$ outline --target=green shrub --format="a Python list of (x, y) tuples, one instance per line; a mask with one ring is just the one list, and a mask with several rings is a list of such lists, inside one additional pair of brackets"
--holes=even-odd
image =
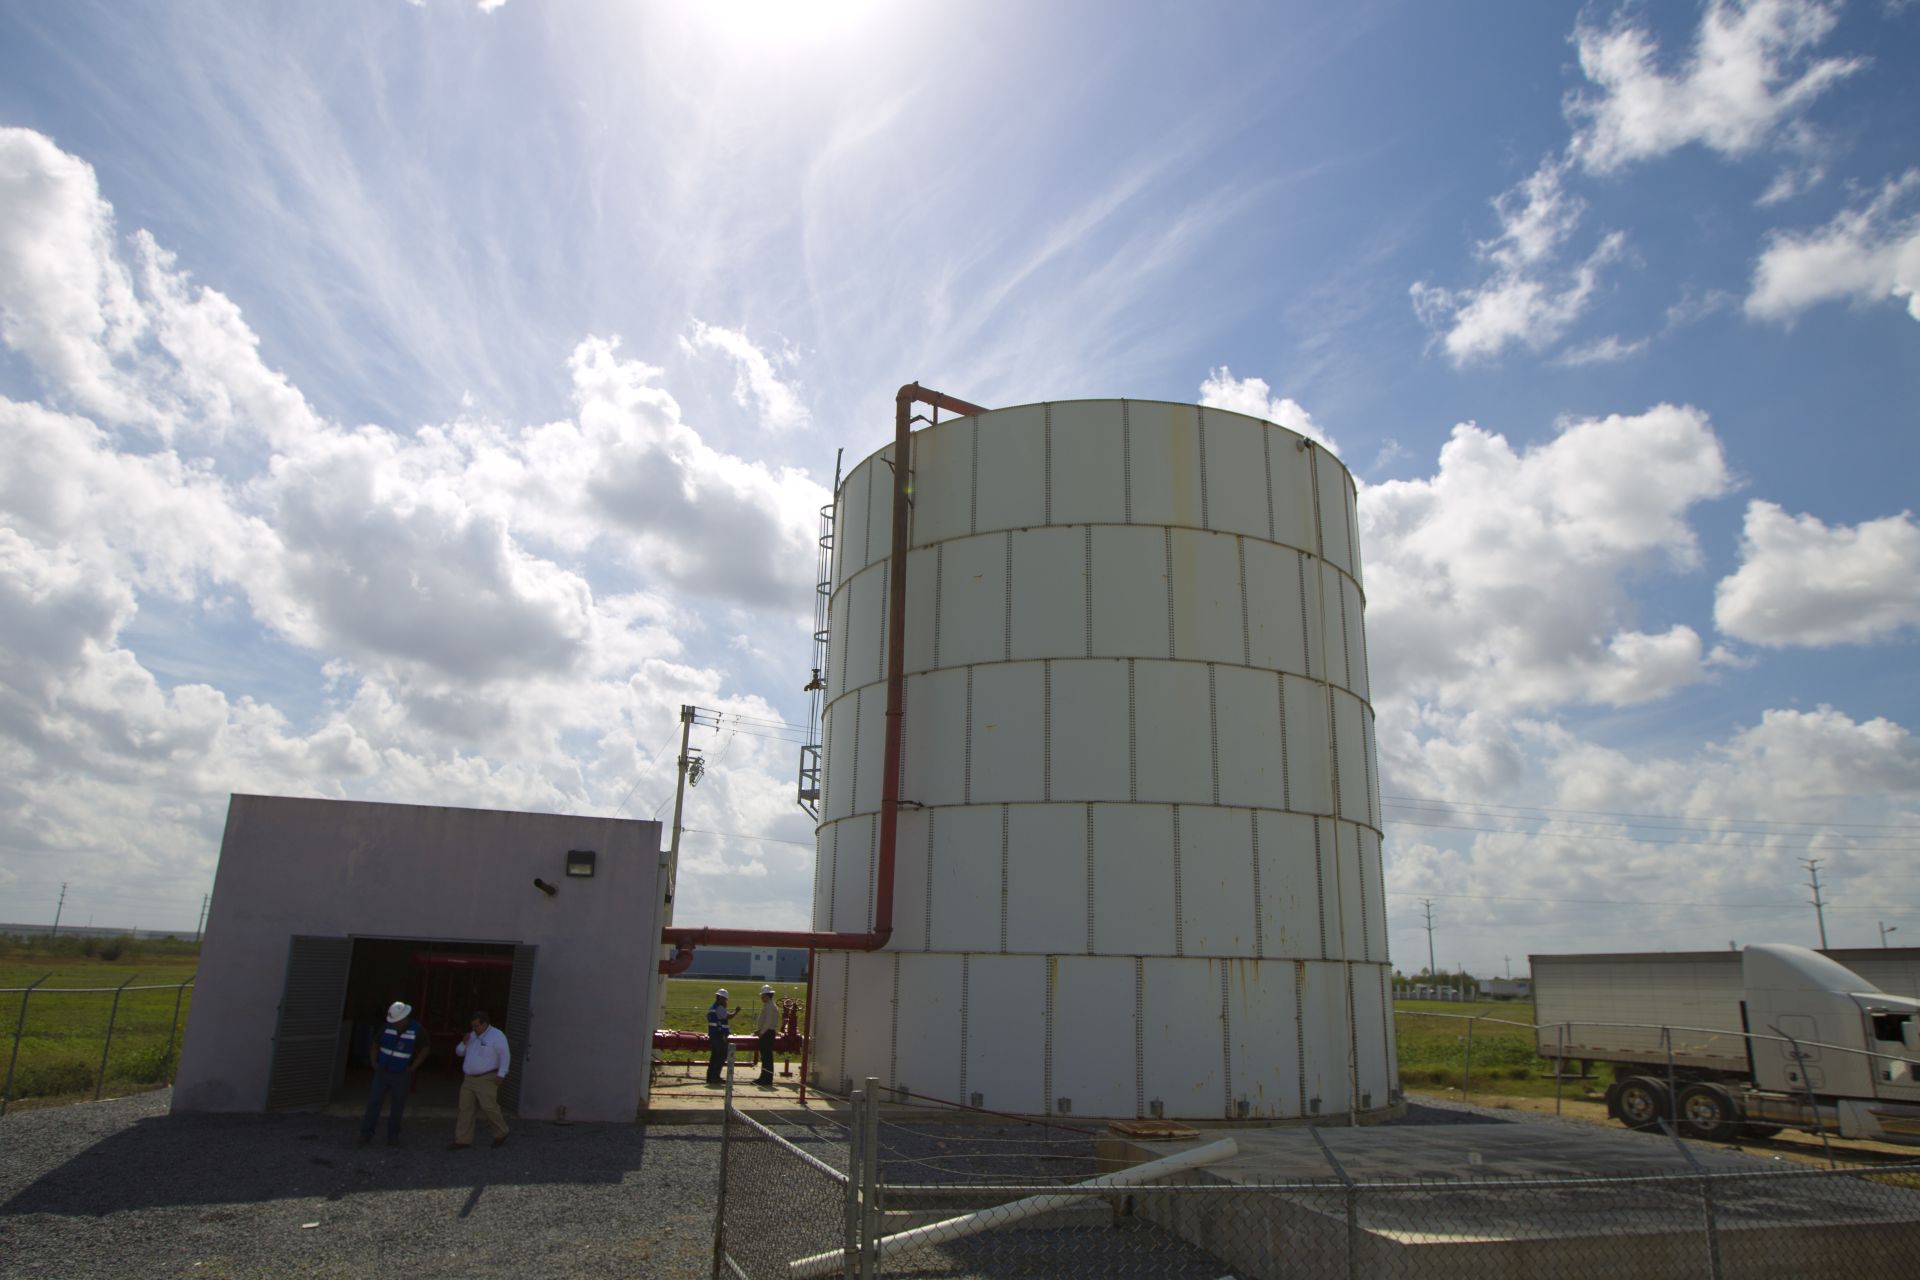
[(12, 1091), (14, 1097), (43, 1097), (92, 1091), (95, 1081), (95, 1070), (92, 1064), (76, 1055), (46, 1056), (19, 1066), (16, 1071)]
[(133, 1083), (148, 1084), (162, 1083), (169, 1079), (173, 1068), (175, 1056), (164, 1043), (143, 1044), (121, 1056), (110, 1072), (112, 1077)]
[(128, 936), (123, 935), (105, 939), (100, 942), (97, 952), (98, 959), (108, 962), (116, 962), (127, 952), (129, 945), (133, 940)]

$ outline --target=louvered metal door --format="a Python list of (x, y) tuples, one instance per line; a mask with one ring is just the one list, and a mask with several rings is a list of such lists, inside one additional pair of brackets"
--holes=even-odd
[(503, 1025), (512, 1057), (509, 1074), (499, 1090), (498, 1099), (502, 1108), (518, 1114), (522, 1083), (530, 1060), (530, 1033), (534, 971), (537, 947), (532, 945), (516, 945), (507, 1007)]
[(349, 938), (294, 936), (290, 941), (285, 986), (278, 1013), (266, 1105), (269, 1110), (324, 1106), (330, 1099), (334, 1083), (334, 1067), (351, 961), (352, 943)]

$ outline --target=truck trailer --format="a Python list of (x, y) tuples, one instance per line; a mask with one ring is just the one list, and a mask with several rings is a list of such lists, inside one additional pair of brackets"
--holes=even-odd
[[(1838, 960), (1803, 947), (1755, 943), (1738, 952), (1531, 956), (1539, 1052), (1564, 1076), (1568, 1061), (1610, 1064), (1615, 1078), (1605, 1093), (1609, 1115), (1632, 1128), (1649, 1128), (1669, 1120), (1691, 1135), (1714, 1139), (1769, 1135), (1785, 1127), (1920, 1146), (1920, 997), (1887, 991)], [(1914, 948), (1873, 957), (1891, 985), (1914, 989)]]

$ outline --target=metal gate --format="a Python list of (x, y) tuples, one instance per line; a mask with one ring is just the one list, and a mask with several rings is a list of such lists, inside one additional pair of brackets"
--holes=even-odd
[(290, 939), (285, 985), (278, 1012), (266, 1103), (267, 1110), (325, 1106), (332, 1094), (336, 1059), (353, 945), (349, 938), (296, 936)]
[(503, 1027), (512, 1057), (512, 1066), (498, 1093), (498, 1099), (502, 1108), (518, 1114), (522, 1083), (530, 1056), (531, 1004), (537, 946), (516, 943), (507, 1006), (504, 1016)]

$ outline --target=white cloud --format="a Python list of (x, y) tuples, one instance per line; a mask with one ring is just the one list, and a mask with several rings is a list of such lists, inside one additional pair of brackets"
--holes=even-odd
[[(1539, 352), (1559, 342), (1595, 303), (1602, 269), (1624, 256), (1624, 233), (1610, 232), (1577, 266), (1563, 266), (1566, 249), (1584, 216), (1585, 203), (1566, 186), (1574, 172), (1609, 174), (1695, 143), (1736, 158), (1769, 146), (1794, 157), (1759, 198), (1762, 205), (1777, 203), (1807, 189), (1824, 175), (1823, 140), (1802, 114), (1821, 94), (1866, 64), (1866, 59), (1812, 56), (1837, 22), (1837, 6), (1816, 0), (1710, 0), (1685, 62), (1671, 73), (1660, 69), (1658, 43), (1644, 23), (1622, 10), (1606, 28), (1581, 21), (1575, 32), (1581, 69), (1595, 90), (1569, 93), (1563, 107), (1574, 132), (1563, 154), (1547, 158), (1530, 176), (1494, 200), (1501, 231), (1475, 248), (1491, 274), (1477, 286), (1455, 289), (1420, 280), (1408, 289), (1412, 304), (1457, 367), (1496, 357), (1515, 345)], [(1608, 336), (1565, 351), (1558, 362), (1572, 366), (1618, 360), (1647, 346)]]
[[(0, 399), (8, 461), (0, 470), (0, 612), (10, 620), (0, 665), (0, 878), (9, 900), (40, 891), (31, 875), (47, 864), (119, 922), (190, 919), (216, 845), (226, 793), (243, 790), (562, 810), (613, 808), (684, 701), (771, 718), (777, 710), (686, 651), (744, 629), (803, 640), (821, 488), (803, 473), (725, 454), (705, 442), (647, 364), (618, 357), (618, 339), (588, 338), (573, 352), (571, 417), (529, 428), (467, 417), (410, 433), (330, 422), (270, 364), (235, 301), (191, 279), (145, 231), (121, 241), (89, 167), (34, 133), (0, 132), (0, 339), (40, 377), (48, 404)], [(742, 740), (704, 794), (717, 830), (806, 830), (790, 793), (788, 747)], [(732, 875), (777, 868), (768, 922), (799, 925), (805, 875), (759, 845), (709, 849), (689, 846)], [(177, 655), (147, 653), (151, 617), (174, 637), (217, 628), (223, 668), (179, 678)], [(298, 713), (242, 691), (261, 668), (277, 689), (300, 667), (325, 672), (308, 688), (286, 688)], [(691, 872), (685, 898), (693, 905), (715, 894)]]
[(1409, 294), (1421, 319), (1442, 335), (1442, 344), (1455, 366), (1492, 358), (1516, 343), (1537, 351), (1557, 342), (1586, 311), (1596, 296), (1601, 269), (1621, 257), (1626, 242), (1623, 233), (1607, 234), (1585, 260), (1568, 272), (1556, 267), (1561, 248), (1577, 226), (1585, 204), (1564, 191), (1565, 163), (1548, 159), (1526, 179), (1493, 201), (1501, 226), (1500, 235), (1477, 245), (1476, 255), (1493, 268), (1489, 279), (1477, 286), (1456, 291), (1421, 281), (1410, 286)]
[(1920, 210), (1911, 199), (1920, 189), (1920, 170), (1910, 170), (1897, 179), (1889, 180), (1867, 205), (1843, 211), (1823, 227), (1809, 233), (1776, 232), (1756, 263), (1752, 288), (1744, 304), (1748, 315), (1763, 319), (1785, 319), (1819, 303), (1849, 299), (1868, 304), (1891, 298), (1905, 298), (1909, 315), (1920, 320)]
[(1425, 938), (1403, 906), (1412, 897), (1434, 894), (1443, 965), (1464, 960), (1483, 973), (1500, 962), (1498, 950), (1548, 952), (1618, 949), (1629, 930), (1636, 949), (1699, 949), (1704, 940), (1818, 942), (1798, 860), (1820, 855), (1834, 945), (1869, 945), (1886, 903), (1911, 902), (1920, 888), (1914, 865), (1862, 822), (1910, 826), (1920, 815), (1920, 743), (1907, 728), (1880, 717), (1858, 719), (1824, 705), (1812, 711), (1768, 709), (1755, 721), (1697, 749), (1655, 754), (1600, 745), (1549, 721), (1427, 720), (1409, 756), (1410, 734), (1391, 753), (1382, 738), (1383, 789), (1389, 794), (1486, 799), (1519, 791), (1556, 814), (1468, 805), (1449, 810), (1398, 808), (1387, 846), (1387, 886), (1397, 896), (1395, 951), (1407, 968), (1425, 965)]
[(1716, 586), (1715, 622), (1726, 635), (1764, 646), (1863, 644), (1886, 639), (1920, 626), (1920, 529), (1911, 512), (1850, 526), (1830, 526), (1811, 515), (1791, 516), (1776, 504), (1755, 500), (1748, 505), (1741, 545), (1741, 566)]
[(1565, 109), (1576, 129), (1568, 154), (1589, 172), (1605, 173), (1697, 143), (1727, 156), (1746, 156), (1777, 138), (1820, 95), (1867, 64), (1865, 58), (1810, 57), (1837, 23), (1839, 5), (1813, 0), (1710, 0), (1686, 61), (1671, 75), (1658, 68), (1659, 49), (1650, 31), (1622, 13), (1606, 29), (1582, 23), (1574, 33), (1581, 69), (1600, 92), (1570, 94)]
[(132, 412), (112, 362), (132, 352), (146, 326), (128, 271), (115, 255), (112, 209), (100, 196), (92, 166), (63, 152), (41, 133), (7, 126), (0, 133), (0, 289), (0, 339), (31, 362), (48, 386), (78, 408), (119, 420)]
[(1586, 343), (1567, 348), (1555, 358), (1555, 363), (1572, 367), (1618, 362), (1643, 353), (1650, 344), (1650, 339), (1644, 337), (1629, 342), (1616, 335), (1608, 335)]
[(1504, 713), (1584, 703), (1625, 706), (1648, 701), (1703, 677), (1702, 641), (1691, 628), (1679, 624), (1651, 633), (1635, 627), (1626, 576), (1654, 564), (1692, 571), (1700, 558), (1687, 515), (1694, 503), (1723, 494), (1730, 482), (1719, 442), (1700, 410), (1661, 404), (1642, 414), (1573, 422), (1549, 442), (1517, 453), (1505, 438), (1468, 423), (1456, 426), (1433, 478), (1368, 485), (1360, 495), (1361, 533), (1368, 549), (1369, 645), (1374, 685), (1448, 708)]
[(1585, 202), (1564, 191), (1565, 164), (1548, 160), (1524, 181), (1495, 199), (1494, 205), (1501, 224), (1501, 235), (1479, 244), (1478, 254), (1506, 272), (1517, 273), (1553, 259), (1584, 214)]
[(737, 367), (733, 394), (736, 404), (758, 413), (761, 425), (768, 430), (786, 431), (805, 427), (811, 422), (811, 414), (795, 389), (779, 377), (772, 359), (749, 339), (743, 331), (710, 325), (695, 318), (688, 335), (681, 340), (683, 348), (691, 352), (716, 351), (728, 357)]
[(1211, 370), (1199, 389), (1199, 403), (1270, 421), (1313, 439), (1338, 456), (1339, 447), (1332, 437), (1305, 408), (1291, 398), (1275, 396), (1265, 379), (1254, 377), (1237, 379), (1225, 365)]

